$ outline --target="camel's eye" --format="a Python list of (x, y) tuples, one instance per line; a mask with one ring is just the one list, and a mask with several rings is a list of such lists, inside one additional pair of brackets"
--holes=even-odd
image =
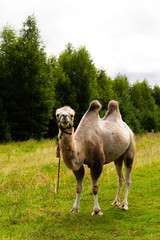
[(73, 118), (73, 114), (71, 114), (71, 118)]
[(59, 118), (59, 114), (57, 114), (56, 117)]

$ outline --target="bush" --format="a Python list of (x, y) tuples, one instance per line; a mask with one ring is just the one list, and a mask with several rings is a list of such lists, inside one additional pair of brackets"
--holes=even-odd
[(159, 131), (160, 129), (160, 123), (159, 116), (160, 118), (160, 113), (157, 109), (157, 112), (156, 110), (152, 111), (148, 109), (144, 109), (143, 111), (139, 113), (139, 117), (141, 124), (142, 128), (150, 132), (153, 131)]

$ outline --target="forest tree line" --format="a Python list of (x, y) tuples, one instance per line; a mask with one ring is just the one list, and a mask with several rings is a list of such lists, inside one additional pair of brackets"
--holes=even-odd
[(45, 47), (41, 39), (35, 16), (33, 15), (27, 18), (18, 34), (10, 27), (5, 27), (1, 33), (0, 50), (0, 141), (11, 141), (26, 140), (32, 138), (39, 139), (43, 137), (54, 137), (58, 133), (55, 115), (55, 110), (60, 107), (67, 105), (71, 106), (76, 112), (75, 121), (75, 128), (92, 100), (97, 99), (101, 102), (102, 106), (100, 113), (102, 118), (106, 111), (108, 102), (113, 99), (118, 101), (123, 119), (132, 129), (136, 133), (142, 133), (148, 131), (160, 131), (160, 86), (158, 85), (151, 87), (146, 79), (141, 82), (137, 81), (131, 85), (126, 75), (119, 74), (112, 80), (103, 69), (97, 69), (87, 49), (83, 46), (76, 49), (69, 42), (64, 51), (60, 54), (58, 58), (54, 56), (48, 58), (45, 51)]

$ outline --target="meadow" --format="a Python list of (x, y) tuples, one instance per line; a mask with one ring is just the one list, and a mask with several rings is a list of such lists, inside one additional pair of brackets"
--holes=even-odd
[[(21, 239), (30, 240), (34, 239), (79, 240), (107, 240), (113, 239), (122, 240), (135, 239), (153, 240), (160, 239), (160, 133), (147, 133), (146, 135), (136, 135), (136, 156), (132, 172), (132, 181), (128, 197), (129, 211), (124, 211), (115, 206), (110, 206), (116, 196), (118, 180), (114, 164), (105, 165), (99, 181), (99, 202), (103, 215), (90, 217), (93, 207), (93, 198), (91, 190), (91, 183), (89, 169), (85, 166), (86, 173), (84, 180), (79, 212), (75, 214), (69, 213), (75, 200), (75, 181), (73, 173), (61, 162), (59, 193), (55, 195), (55, 183), (57, 180), (57, 167), (58, 160), (55, 152), (57, 144), (55, 140), (43, 140), (39, 141), (31, 140), (24, 142), (13, 142), (0, 145), (0, 239)], [(123, 200), (124, 192), (124, 184), (123, 187), (121, 200)]]

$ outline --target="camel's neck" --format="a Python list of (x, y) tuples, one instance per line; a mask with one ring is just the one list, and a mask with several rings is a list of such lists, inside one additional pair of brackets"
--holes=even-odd
[(77, 170), (82, 166), (84, 158), (83, 160), (83, 158), (79, 148), (78, 143), (75, 139), (74, 136), (74, 130), (72, 129), (68, 129), (66, 130), (59, 130), (60, 146), (61, 151), (64, 163), (66, 164), (66, 166), (72, 170)]

